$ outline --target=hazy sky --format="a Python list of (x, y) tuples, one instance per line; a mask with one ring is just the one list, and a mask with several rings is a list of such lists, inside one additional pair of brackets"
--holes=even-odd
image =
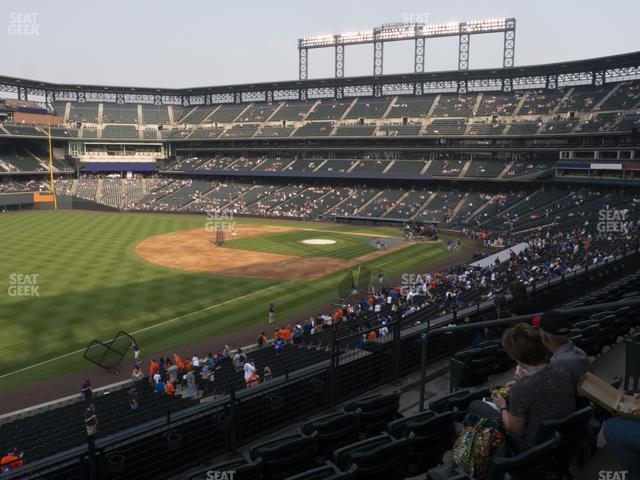
[[(639, 50), (638, 20), (640, 16), (640, 0), (611, 0), (607, 2), (588, 0), (473, 0), (422, 1), (406, 0), (323, 0), (319, 1), (289, 0), (181, 0), (1, 0), (0, 12), (5, 34), (0, 36), (3, 53), (0, 74), (54, 82), (160, 87), (185, 87), (296, 79), (298, 74), (297, 39), (303, 36), (363, 30), (385, 23), (425, 18), (432, 23), (502, 17), (516, 17), (516, 66), (601, 56)], [(502, 33), (485, 36), (472, 36), (470, 69), (501, 66)], [(427, 70), (455, 69), (457, 65), (457, 38), (431, 40), (427, 42)], [(385, 74), (413, 71), (413, 42), (398, 42), (385, 44)], [(346, 75), (366, 75), (372, 72), (372, 46), (358, 46), (346, 48)], [(333, 76), (333, 49), (310, 51), (310, 78)]]

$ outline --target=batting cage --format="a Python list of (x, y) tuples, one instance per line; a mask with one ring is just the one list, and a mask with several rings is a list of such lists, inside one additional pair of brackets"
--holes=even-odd
[(338, 298), (343, 304), (359, 293), (368, 292), (372, 284), (372, 270), (363, 266), (358, 266), (349, 270), (341, 280), (338, 285)]
[(103, 342), (94, 339), (88, 346), (84, 353), (84, 358), (93, 363), (113, 373), (118, 374), (120, 365), (131, 345), (134, 338), (125, 332), (121, 330), (113, 339), (107, 342)]
[(217, 226), (216, 229), (216, 234), (215, 243), (214, 241), (215, 246), (220, 247), (224, 246), (225, 238), (225, 230), (223, 226)]

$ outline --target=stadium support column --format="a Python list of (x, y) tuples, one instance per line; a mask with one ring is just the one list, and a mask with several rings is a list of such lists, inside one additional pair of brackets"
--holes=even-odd
[(335, 52), (335, 77), (340, 78), (344, 77), (345, 48), (344, 44), (338, 44), (336, 39)]
[(459, 44), (458, 59), (458, 70), (468, 70), (469, 66), (469, 58), (470, 36), (467, 30), (467, 23), (461, 23), (460, 26)]
[(504, 32), (503, 64), (503, 67), (514, 67), (515, 47), (515, 37), (516, 19), (508, 19), (506, 22), (506, 28)]
[(415, 44), (414, 67), (414, 73), (423, 73), (425, 70), (425, 37), (415, 38)]
[(373, 73), (374, 76), (383, 75), (383, 50), (384, 42), (376, 40), (374, 42), (374, 50)]
[(308, 77), (308, 49), (306, 48), (299, 47), (299, 80), (306, 80)]

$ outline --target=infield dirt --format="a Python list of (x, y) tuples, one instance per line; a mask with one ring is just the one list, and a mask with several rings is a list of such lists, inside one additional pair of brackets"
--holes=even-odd
[[(409, 246), (413, 242), (405, 242), (396, 246), (348, 260), (323, 257), (302, 257), (217, 247), (212, 242), (213, 234), (202, 228), (170, 233), (148, 238), (136, 246), (137, 255), (149, 262), (163, 266), (193, 272), (206, 273), (225, 276), (233, 276), (262, 279), (290, 281), (313, 280), (348, 267), (368, 261), (391, 252), (400, 250)], [(293, 227), (269, 225), (243, 224), (238, 230), (238, 238), (245, 238), (270, 233), (282, 233), (300, 230)], [(323, 232), (317, 231), (320, 238)]]

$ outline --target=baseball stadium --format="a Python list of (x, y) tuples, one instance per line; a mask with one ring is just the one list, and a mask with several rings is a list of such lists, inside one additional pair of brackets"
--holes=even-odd
[[(49, 81), (49, 62), (21, 67), (23, 57), (68, 38), (46, 22), (59, 14), (41, 4), (37, 14), (8, 9), (8, 41), (15, 50), (0, 70), (0, 479), (90, 480), (183, 479), (195, 480), (410, 479), (453, 480), (640, 479), (640, 54), (632, 43), (601, 37), (607, 55), (582, 54), (559, 61), (554, 51), (530, 53), (547, 28), (568, 28), (566, 18), (548, 26), (510, 16), (449, 21), (453, 7), (439, 7), (436, 23), (429, 14), (396, 14), (383, 23), (352, 21), (359, 31), (340, 33), (341, 21), (325, 14), (303, 25), (315, 30), (301, 33), (293, 18), (264, 15), (281, 29), (271, 43), (257, 27), (234, 44), (220, 33), (173, 23), (172, 13), (197, 14), (197, 8), (158, 5), (156, 22), (131, 14), (137, 28), (97, 42), (94, 59), (69, 54), (60, 80)], [(155, 58), (148, 41), (164, 21), (184, 48), (211, 40), (237, 58), (209, 79), (170, 65), (166, 78), (149, 73), (147, 83), (171, 87), (117, 86), (146, 75), (144, 63), (115, 62), (124, 37), (144, 57)], [(274, 64), (271, 73), (252, 69), (248, 45), (262, 41)], [(411, 67), (390, 73), (401, 47), (410, 53)], [(76, 20), (102, 15), (96, 6), (79, 5)], [(241, 80), (203, 87), (238, 67)], [(438, 69), (430, 63), (439, 56), (455, 60), (454, 68)], [(266, 81), (281, 66), (292, 72), (285, 80)], [(115, 84), (92, 84), (92, 68)], [(499, 60), (481, 69), (471, 55)], [(366, 67), (368, 73), (352, 75), (351, 62)], [(581, 19), (595, 22), (589, 1)], [(523, 53), (516, 63), (516, 26)], [(577, 29), (555, 43), (576, 41)], [(519, 14), (534, 17), (533, 8), (518, 7)], [(195, 64), (203, 60), (194, 56), (175, 60)], [(299, 9), (314, 19), (310, 4)], [(456, 48), (443, 54), (445, 41)]]

